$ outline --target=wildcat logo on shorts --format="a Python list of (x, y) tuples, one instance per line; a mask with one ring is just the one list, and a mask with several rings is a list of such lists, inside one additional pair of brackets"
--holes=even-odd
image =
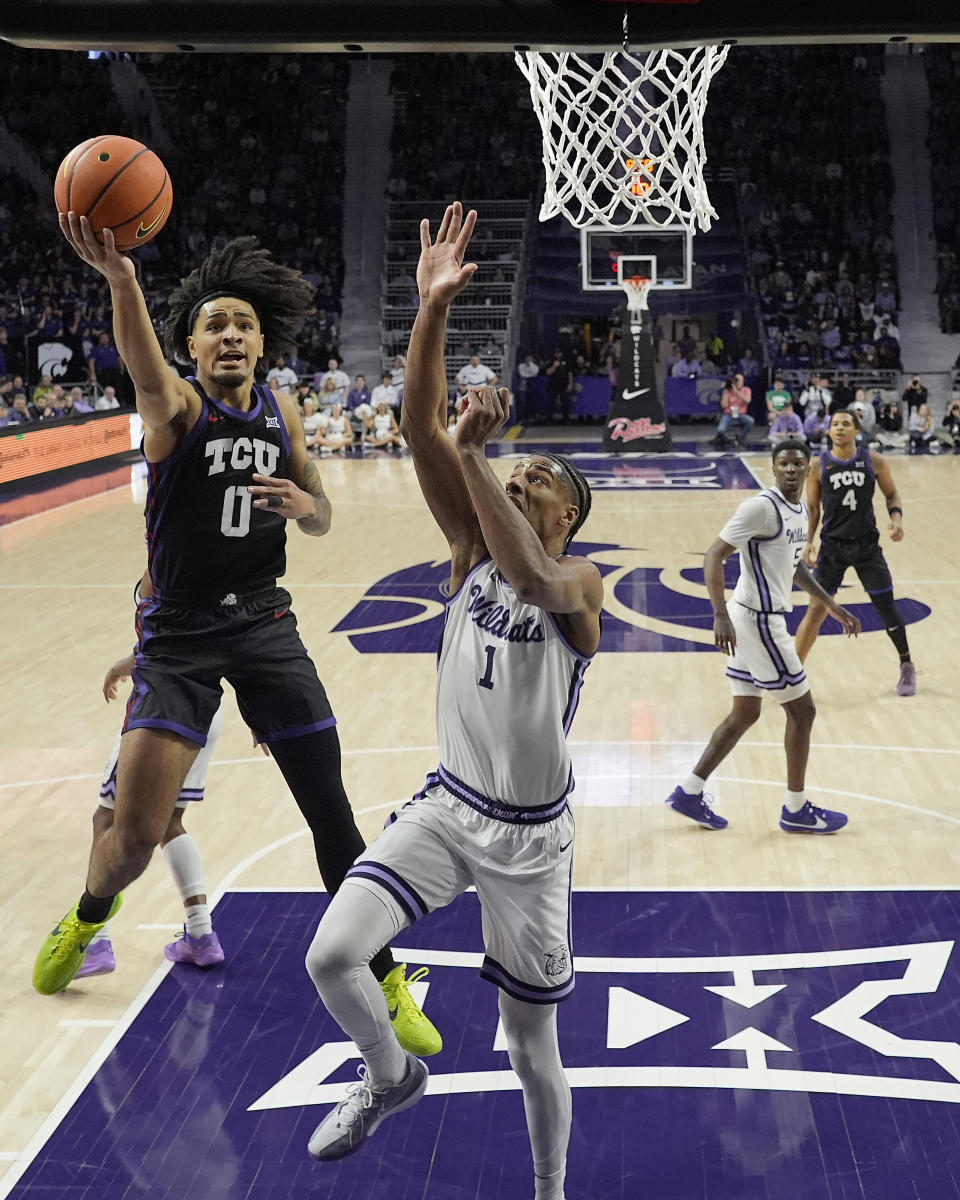
[(552, 977), (567, 975), (570, 970), (570, 959), (568, 949), (564, 944), (547, 953), (545, 963), (545, 974)]
[[(629, 546), (576, 540), (571, 552), (588, 558), (598, 567), (604, 582), (605, 598), (600, 652), (716, 652), (713, 633), (713, 611), (703, 578), (702, 554), (691, 548), (687, 554), (677, 550), (671, 563), (664, 563), (662, 553)], [(333, 633), (346, 633), (353, 647), (361, 653), (436, 653), (443, 629), (445, 606), (440, 587), (450, 579), (450, 561), (420, 562), (371, 584), (363, 598), (333, 627)], [(860, 618), (864, 632), (883, 629), (883, 622), (871, 603), (846, 604)], [(898, 607), (906, 624), (927, 618), (931, 609), (919, 601), (898, 597)], [(788, 628), (794, 633), (806, 609), (797, 592), (794, 611), (787, 616)], [(732, 590), (738, 575), (738, 561), (735, 555), (725, 563), (725, 584)], [(508, 640), (533, 640), (526, 626), (509, 636), (509, 626), (499, 633)], [(839, 624), (831, 619), (824, 625), (823, 634), (842, 633)], [(506, 619), (499, 611), (496, 618), (503, 624)]]

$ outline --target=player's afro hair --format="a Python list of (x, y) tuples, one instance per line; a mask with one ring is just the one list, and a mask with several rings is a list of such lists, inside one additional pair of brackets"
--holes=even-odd
[(169, 297), (169, 314), (164, 327), (164, 343), (167, 354), (183, 364), (191, 362), (186, 338), (194, 332), (190, 326), (190, 314), (199, 301), (221, 295), (246, 300), (255, 308), (264, 338), (264, 357), (269, 360), (291, 348), (306, 316), (313, 311), (314, 289), (308, 280), (298, 271), (275, 262), (269, 250), (259, 246), (255, 236), (242, 236), (231, 241), (221, 249), (213, 252), (185, 278)]
[(578, 515), (565, 540), (564, 549), (569, 547), (574, 537), (586, 520), (591, 508), (592, 495), (590, 487), (582, 473), (564, 456), (552, 453), (544, 453), (539, 456), (555, 464), (564, 480), (572, 498), (578, 509)]

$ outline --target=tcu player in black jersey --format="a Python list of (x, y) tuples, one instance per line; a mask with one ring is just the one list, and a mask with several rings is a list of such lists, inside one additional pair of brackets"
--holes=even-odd
[[(99, 244), (86, 217), (60, 216), (61, 230), (81, 259), (99, 271), (110, 285), (117, 346), (136, 387), (136, 404), (144, 425), (143, 452), (148, 464), (147, 526), (148, 568), (155, 593), (138, 605), (136, 656), (119, 755), (114, 822), (93, 841), (85, 893), (50, 935), (36, 959), (33, 984), (45, 995), (63, 990), (75, 975), (90, 941), (121, 905), (121, 890), (142, 874), (167, 827), (186, 774), (204, 743), (226, 678), (234, 688), (241, 713), (259, 741), (268, 746), (313, 834), (317, 862), (328, 892), (334, 893), (364, 846), (344, 791), (336, 720), (315, 668), (300, 639), (287, 592), (276, 585), (285, 570), (286, 523), (294, 519), (305, 534), (324, 535), (331, 525), (331, 507), (307, 448), (294, 400), (253, 381), (258, 363), (288, 349), (312, 303), (313, 288), (300, 273), (274, 262), (252, 237), (239, 238), (212, 254), (171, 293), (165, 339), (172, 357), (195, 364), (196, 376), (183, 380), (166, 363), (130, 259), (116, 251), (110, 229)], [(417, 1053), (436, 1053), (440, 1038), (416, 1007), (387, 947), (370, 965), (384, 989), (399, 1038)]]
[[(916, 672), (910, 656), (905, 627), (894, 600), (892, 576), (879, 544), (879, 533), (873, 507), (874, 486), (878, 484), (886, 501), (891, 541), (903, 540), (902, 504), (887, 460), (856, 441), (860, 423), (854, 413), (841, 409), (832, 415), (829, 430), (832, 448), (813, 459), (808, 477), (806, 498), (809, 511), (809, 531), (803, 559), (815, 570), (815, 579), (832, 595), (837, 592), (848, 568), (853, 567), (871, 601), (884, 620), (884, 626), (899, 655), (901, 663), (897, 691), (902, 697), (916, 694)], [(812, 597), (796, 635), (796, 648), (802, 663), (810, 652), (827, 613), (826, 606)], [(823, 517), (819, 558), (814, 549), (814, 537), (822, 513)]]

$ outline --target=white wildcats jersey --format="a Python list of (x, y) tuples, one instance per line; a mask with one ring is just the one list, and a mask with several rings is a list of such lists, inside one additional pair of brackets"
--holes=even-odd
[(769, 488), (741, 504), (719, 534), (719, 538), (740, 550), (740, 574), (732, 598), (753, 611), (784, 613), (792, 610), (793, 578), (808, 536), (808, 511), (803, 499), (792, 505), (777, 488)]
[(448, 603), (438, 660), (437, 721), (441, 780), (445, 771), (485, 798), (516, 809), (550, 805), (573, 790), (571, 762), (566, 739), (578, 702), (583, 676), (590, 659), (576, 652), (563, 638), (552, 616), (539, 608), (519, 601), (491, 559), (485, 559), (471, 571), (458, 592)]

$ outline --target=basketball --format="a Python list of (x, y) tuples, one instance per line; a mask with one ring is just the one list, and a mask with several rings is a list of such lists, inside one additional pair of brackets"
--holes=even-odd
[(158, 156), (141, 142), (122, 136), (102, 135), (86, 140), (68, 153), (58, 169), (55, 184), (55, 199), (58, 212), (65, 214), (71, 211), (88, 217), (98, 240), (102, 241), (102, 230), (108, 227), (113, 230), (117, 250), (124, 251), (146, 244), (160, 232), (170, 215), (173, 193), (170, 177)]

